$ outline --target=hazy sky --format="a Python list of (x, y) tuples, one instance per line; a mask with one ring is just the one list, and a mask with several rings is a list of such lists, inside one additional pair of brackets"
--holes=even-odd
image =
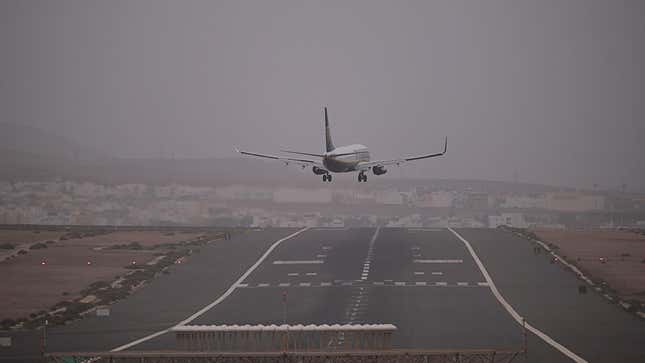
[(119, 156), (158, 156), (161, 149), (178, 157), (232, 157), (234, 145), (268, 153), (285, 147), (312, 152), (322, 151), (322, 106), (328, 104), (335, 144), (360, 143), (368, 145), (375, 159), (439, 151), (445, 134), (449, 139), (449, 151), (444, 159), (418, 162), (393, 171), (393, 175), (512, 180), (516, 170), (520, 181), (589, 187), (595, 183), (606, 187), (627, 183), (628, 187), (645, 189), (645, 74), (645, 3), (641, 1), (590, 0), (424, 1), (124, 1), (2, 0), (0, 8), (0, 121), (26, 124), (46, 128)]

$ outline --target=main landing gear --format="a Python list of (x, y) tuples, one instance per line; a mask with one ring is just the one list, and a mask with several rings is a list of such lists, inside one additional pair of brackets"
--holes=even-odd
[(325, 182), (331, 182), (332, 180), (332, 175), (330, 174), (323, 174), (322, 179)]
[(367, 176), (364, 172), (360, 172), (358, 175), (358, 182), (367, 182)]

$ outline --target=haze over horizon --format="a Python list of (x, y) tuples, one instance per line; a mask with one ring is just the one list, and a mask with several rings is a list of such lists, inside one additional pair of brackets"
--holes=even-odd
[(594, 184), (609, 187), (627, 184), (629, 190), (645, 190), (645, 146), (644, 63), (645, 7), (641, 1), (583, 1), (397, 2), (183, 1), (10, 1), (0, 3), (0, 85), (0, 122), (38, 127), (118, 157), (235, 157), (234, 146), (275, 154), (283, 148), (319, 153), (323, 147), (322, 106), (328, 106), (335, 145), (365, 143), (376, 160), (441, 150), (443, 135), (449, 136), (449, 150), (445, 157), (390, 169), (395, 177), (420, 177), (504, 180), (543, 184), (589, 188)]

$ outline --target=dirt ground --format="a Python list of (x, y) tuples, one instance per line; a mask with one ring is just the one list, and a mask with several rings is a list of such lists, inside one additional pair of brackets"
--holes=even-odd
[(538, 230), (533, 230), (543, 241), (552, 243), (560, 248), (559, 252), (573, 261), (594, 278), (599, 278), (605, 281), (625, 299), (635, 299), (645, 302), (645, 262), (645, 236), (625, 231), (582, 231), (560, 230)]
[[(17, 256), (0, 263), (0, 274), (2, 281), (0, 288), (0, 319), (26, 317), (31, 313), (46, 309), (63, 300), (79, 297), (79, 292), (92, 283), (98, 281), (110, 281), (130, 270), (124, 268), (135, 260), (138, 265), (154, 259), (159, 250), (118, 250), (104, 248), (112, 245), (138, 242), (143, 246), (150, 246), (161, 243), (176, 242), (191, 239), (201, 235), (193, 233), (189, 234), (179, 233), (172, 235), (165, 235), (161, 232), (147, 232), (116, 232), (105, 235), (60, 241), (49, 244), (47, 249), (28, 250), (27, 254)], [(16, 239), (19, 235), (26, 241), (32, 236), (27, 232), (20, 234), (15, 231), (0, 231), (0, 240)], [(53, 239), (54, 235), (50, 236), (43, 232), (32, 235), (41, 237), (30, 242)]]

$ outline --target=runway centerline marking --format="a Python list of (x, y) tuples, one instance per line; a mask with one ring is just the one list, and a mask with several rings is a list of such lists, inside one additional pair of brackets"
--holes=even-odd
[(371, 261), (371, 258), (373, 254), (375, 242), (377, 238), (380, 231), (380, 225), (376, 230), (370, 241), (366, 257), (363, 264), (363, 268), (361, 276), (361, 280), (364, 281), (368, 279)]
[(494, 282), (469, 242), (452, 228), (447, 228), (461, 241), (462, 241), (473, 258), (484, 276), (489, 287), (495, 297), (517, 323), (521, 326), (525, 326), (525, 328), (559, 351), (572, 360), (579, 363), (587, 363), (587, 361), (556, 341), (552, 338), (530, 324), (516, 312), (514, 308), (506, 301), (497, 288)]
[(459, 263), (463, 263), (463, 259), (416, 259), (412, 261), (415, 263), (432, 263), (438, 264)]
[(325, 262), (322, 260), (275, 260), (274, 262), (273, 260), (273, 264), (278, 265), (287, 265), (306, 264), (322, 264)]
[(267, 257), (268, 255), (284, 241), (288, 240), (310, 229), (310, 227), (306, 227), (274, 242), (254, 264), (245, 272), (221, 295), (215, 300), (184, 320), (172, 327), (161, 330), (154, 333), (115, 348), (111, 350), (115, 352), (122, 351), (149, 340), (153, 339), (170, 331), (172, 328), (185, 325), (192, 321), (223, 301), (237, 289), (239, 284), (243, 282)]

